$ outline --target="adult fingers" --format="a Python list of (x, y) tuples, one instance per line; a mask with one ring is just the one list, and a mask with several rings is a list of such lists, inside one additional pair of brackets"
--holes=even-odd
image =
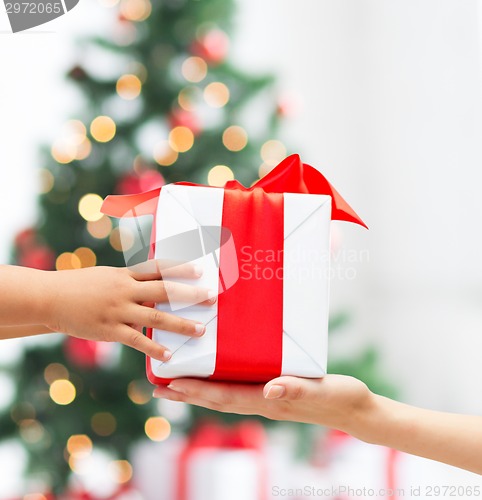
[(266, 384), (263, 390), (263, 394), (266, 399), (299, 400), (307, 398), (315, 391), (315, 387), (319, 387), (317, 380), (319, 379), (308, 379), (289, 376), (281, 377), (272, 380)]

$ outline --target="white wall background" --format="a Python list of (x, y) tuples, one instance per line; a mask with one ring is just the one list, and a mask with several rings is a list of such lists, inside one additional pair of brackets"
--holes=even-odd
[[(386, 371), (402, 387), (404, 400), (418, 405), (453, 411), (482, 413), (482, 251), (482, 195), (482, 93), (480, 45), (480, 2), (476, 0), (267, 0), (241, 0), (234, 53), (247, 69), (274, 70), (280, 75), (280, 89), (297, 96), (303, 105), (284, 131), (287, 143), (296, 145), (305, 160), (321, 169), (371, 227), (368, 233), (355, 226), (341, 225), (346, 249), (369, 250), (370, 261), (356, 264), (357, 280), (336, 280), (333, 284), (333, 303), (355, 310), (353, 326), (344, 336), (337, 347), (363, 344), (369, 337), (381, 347)], [(75, 94), (65, 86), (62, 74), (75, 57), (74, 33), (102, 29), (103, 20), (91, 15), (95, 8), (92, 0), (84, 0), (75, 11), (39, 30), (53, 33), (0, 35), (0, 262), (6, 262), (12, 234), (33, 219), (37, 144), (54, 136), (60, 124), (76, 110)], [(3, 10), (0, 14), (0, 30), (8, 28)]]

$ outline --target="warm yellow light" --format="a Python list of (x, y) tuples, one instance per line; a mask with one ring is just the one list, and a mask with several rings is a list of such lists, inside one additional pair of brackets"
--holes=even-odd
[(151, 13), (152, 8), (151, 4), (149, 0), (121, 0), (120, 11), (124, 18), (131, 21), (136, 21), (138, 22), (143, 21), (148, 18)]
[(98, 0), (101, 5), (105, 7), (113, 7), (119, 3), (119, 0)]
[(69, 454), (76, 458), (83, 458), (88, 456), (91, 454), (93, 446), (91, 439), (87, 435), (83, 434), (73, 435), (68, 439), (67, 443), (66, 448)]
[(164, 166), (169, 166), (173, 164), (177, 161), (178, 157), (178, 152), (172, 149), (170, 145), (169, 141), (163, 141), (158, 143), (155, 148), (153, 154), (154, 159), (159, 165)]
[(75, 399), (76, 395), (76, 391), (75, 386), (68, 380), (64, 379), (60, 379), (53, 382), (50, 386), (49, 393), (51, 398), (56, 404), (61, 405), (67, 405), (71, 403)]
[(94, 267), (96, 264), (97, 258), (94, 252), (89, 248), (85, 247), (81, 247), (74, 251), (74, 255), (77, 256), (80, 261), (82, 268), (90, 267)]
[(111, 413), (107, 412), (100, 412), (93, 415), (91, 419), (91, 426), (95, 433), (101, 436), (108, 436), (114, 433), (117, 426), (117, 422), (115, 418)]
[(58, 271), (65, 270), (80, 269), (82, 266), (80, 259), (74, 254), (70, 252), (65, 252), (57, 257), (56, 262), (56, 268)]
[(87, 226), (87, 230), (91, 236), (97, 239), (102, 239), (107, 237), (110, 235), (112, 228), (112, 223), (110, 218), (104, 215), (103, 214), (102, 218), (96, 221), (88, 221)]
[(192, 131), (187, 127), (183, 126), (179, 126), (172, 129), (169, 135), (169, 144), (174, 151), (182, 153), (187, 151), (193, 147), (194, 141), (194, 135)]
[(182, 65), (182, 73), (185, 79), (190, 82), (197, 83), (201, 81), (206, 77), (208, 68), (207, 64), (202, 58), (195, 56), (187, 58)]
[(210, 169), (208, 176), (208, 184), (212, 186), (222, 187), (230, 180), (234, 180), (234, 174), (232, 170), (228, 166), (222, 165), (218, 165)]
[(50, 385), (55, 381), (59, 379), (69, 379), (69, 373), (66, 367), (59, 363), (51, 363), (45, 368), (44, 373), (44, 378), (46, 382)]
[(191, 87), (188, 87), (183, 89), (179, 92), (178, 99), (179, 106), (183, 109), (191, 112), (196, 110), (196, 90), (200, 89), (195, 89)]
[(65, 125), (64, 130), (65, 128), (64, 135), (66, 140), (74, 145), (78, 145), (82, 143), (86, 137), (87, 130), (84, 124), (79, 120), (69, 120)]
[(25, 442), (32, 444), (38, 443), (42, 439), (44, 435), (44, 427), (37, 420), (31, 419), (27, 419), (20, 422), (19, 427), (20, 435)]
[(71, 143), (59, 139), (52, 144), (51, 152), (52, 156), (58, 163), (65, 164), (72, 162), (74, 160), (77, 153), (77, 149), (75, 145)]
[(101, 219), (104, 215), (100, 211), (103, 201), (103, 199), (97, 194), (90, 193), (83, 196), (80, 200), (78, 206), (78, 210), (81, 216), (87, 221), (97, 221)]
[(117, 92), (122, 99), (129, 100), (135, 99), (141, 93), (142, 85), (141, 80), (135, 75), (131, 74), (127, 74), (120, 77), (117, 82), (116, 87)]
[(109, 241), (111, 245), (115, 250), (120, 252), (129, 250), (133, 246), (135, 241), (134, 236), (131, 230), (127, 228), (114, 228), (110, 235)]
[(83, 160), (87, 158), (90, 154), (92, 150), (92, 144), (90, 140), (86, 137), (78, 146), (77, 145), (75, 159), (78, 160)]
[(42, 195), (51, 191), (54, 185), (55, 180), (53, 174), (48, 170), (44, 168), (43, 168), (39, 170), (39, 185), (40, 183), (39, 190), (39, 191)]
[(148, 438), (154, 441), (162, 441), (168, 438), (171, 432), (171, 427), (169, 422), (165, 418), (161, 417), (150, 417), (145, 424), (145, 432)]
[(224, 84), (220, 82), (213, 82), (206, 87), (204, 91), (204, 98), (208, 105), (216, 108), (220, 108), (224, 106), (228, 103), (230, 97), (230, 93), (228, 87)]
[(286, 156), (287, 152), (286, 148), (283, 143), (277, 140), (271, 140), (262, 145), (261, 152), (261, 156), (264, 162), (269, 166), (274, 167), (283, 160)]
[(141, 405), (148, 403), (152, 397), (152, 390), (144, 384), (138, 381), (133, 381), (129, 383), (127, 391), (129, 399), (136, 404)]
[(238, 126), (231, 126), (224, 131), (223, 136), (223, 143), (228, 150), (233, 151), (240, 151), (246, 147), (248, 141), (248, 137), (246, 131), (242, 127)]
[(126, 460), (118, 460), (110, 463), (109, 468), (115, 478), (115, 481), (120, 484), (126, 483), (131, 480), (133, 474), (133, 470), (131, 464)]
[(99, 116), (93, 120), (90, 127), (90, 131), (92, 136), (96, 141), (101, 142), (107, 142), (113, 139), (115, 135), (116, 131), (116, 125), (114, 121), (110, 117), (106, 116)]
[(38, 493), (30, 493), (32, 494), (28, 494), (23, 497), (23, 500), (47, 500), (47, 498), (45, 495)]

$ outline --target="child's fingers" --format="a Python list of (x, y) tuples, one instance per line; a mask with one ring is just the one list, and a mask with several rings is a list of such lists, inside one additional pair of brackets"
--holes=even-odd
[(157, 280), (169, 278), (198, 279), (202, 274), (202, 269), (190, 263), (185, 263), (171, 260), (153, 259), (130, 267), (131, 276), (138, 281)]
[(127, 326), (117, 335), (115, 340), (146, 354), (148, 356), (163, 361), (167, 361), (172, 357), (172, 353), (168, 349), (163, 346), (158, 344), (133, 328), (127, 327)]
[(141, 283), (138, 287), (139, 292), (137, 297), (139, 301), (160, 303), (161, 302), (182, 302), (188, 304), (198, 304), (211, 305), (216, 302), (216, 293), (212, 290), (169, 281), (150, 281)]
[(159, 329), (190, 336), (195, 336), (199, 337), (205, 333), (206, 328), (204, 324), (183, 318), (151, 308), (145, 307), (140, 307), (132, 318), (134, 323), (150, 328)]

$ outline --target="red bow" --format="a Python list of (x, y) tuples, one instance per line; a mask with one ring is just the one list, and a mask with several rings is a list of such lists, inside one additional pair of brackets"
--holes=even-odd
[[(302, 163), (299, 155), (294, 154), (288, 157), (264, 177), (248, 188), (235, 180), (226, 182), (225, 189), (249, 191), (260, 188), (269, 193), (293, 193), (330, 195), (332, 199), (332, 219), (352, 222), (367, 228), (367, 226), (336, 190), (319, 171), (309, 165)], [(156, 212), (157, 202), (161, 187), (141, 194), (117, 196), (107, 196), (102, 206), (102, 213), (118, 218), (132, 216), (151, 215)], [(190, 183), (182, 182), (181, 185), (197, 185)]]

